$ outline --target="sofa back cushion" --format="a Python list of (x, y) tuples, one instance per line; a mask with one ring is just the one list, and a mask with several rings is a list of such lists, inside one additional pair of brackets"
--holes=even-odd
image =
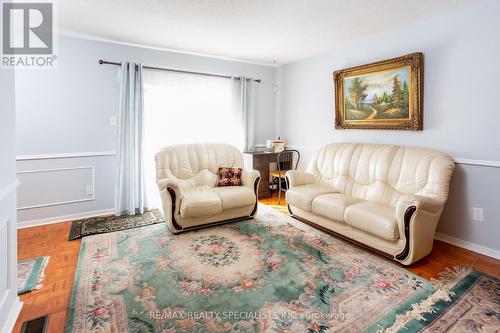
[(454, 163), (448, 156), (435, 150), (420, 148), (389, 145), (342, 143), (334, 143), (321, 148), (311, 162), (308, 171), (314, 175), (317, 182), (331, 186), (338, 192), (345, 193), (357, 198), (382, 202), (395, 207), (400, 200), (408, 199), (413, 195), (418, 195), (447, 199), (450, 178), (454, 168)]
[(201, 186), (206, 185), (211, 187), (215, 187), (217, 183), (219, 167), (239, 168), (243, 168), (243, 161), (241, 152), (236, 147), (226, 144), (208, 143), (210, 144), (187, 144), (167, 146), (155, 155), (156, 169), (156, 177), (157, 181), (167, 178), (176, 178), (180, 189), (196, 186)]

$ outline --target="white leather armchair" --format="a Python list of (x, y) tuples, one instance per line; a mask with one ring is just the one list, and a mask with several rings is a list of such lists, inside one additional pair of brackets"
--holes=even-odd
[(403, 264), (408, 265), (431, 253), (435, 230), (448, 195), (450, 178), (454, 169), (454, 162), (447, 156), (434, 150), (410, 147), (368, 144), (330, 144), (320, 149), (312, 161), (307, 172), (299, 171), (287, 171), (286, 176), (289, 187), (287, 194), (288, 209), (292, 216), (306, 223), (311, 224), (325, 231), (369, 249)]
[(165, 147), (155, 155), (157, 184), (161, 193), (163, 209), (166, 221), (172, 232), (176, 233), (206, 226), (231, 222), (252, 218), (257, 212), (258, 187), (260, 179), (260, 173), (255, 170), (242, 172), (242, 186), (236, 186), (216, 187), (219, 167), (232, 167), (243, 168), (243, 162), (242, 155), (236, 147), (225, 144), (188, 144)]

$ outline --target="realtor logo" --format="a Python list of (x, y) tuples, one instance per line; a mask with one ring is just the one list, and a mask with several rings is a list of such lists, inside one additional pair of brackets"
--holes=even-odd
[(54, 28), (53, 3), (49, 1), (41, 2), (24, 3), (18, 2), (6, 2), (2, 3), (2, 67), (54, 67), (54, 63), (57, 57), (54, 54)]

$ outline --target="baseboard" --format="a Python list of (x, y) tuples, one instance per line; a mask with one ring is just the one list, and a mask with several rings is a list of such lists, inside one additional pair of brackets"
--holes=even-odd
[(445, 234), (439, 233), (435, 233), (435, 239), (454, 245), (488, 256), (500, 260), (500, 251), (467, 241), (463, 240)]
[(17, 296), (15, 302), (10, 309), (10, 311), (6, 318), (6, 320), (3, 326), (4, 327), (0, 327), (0, 332), (12, 332), (18, 317), (21, 311), (23, 304), (20, 300)]
[(22, 221), (18, 221), (17, 225), (19, 229), (50, 224), (63, 222), (92, 217), (107, 215), (114, 213), (114, 209), (106, 209), (102, 210), (94, 211), (67, 215), (34, 220)]

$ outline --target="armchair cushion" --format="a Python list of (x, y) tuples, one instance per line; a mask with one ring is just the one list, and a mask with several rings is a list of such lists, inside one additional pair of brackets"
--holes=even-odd
[(254, 192), (251, 188), (242, 186), (230, 186), (226, 187), (216, 187), (212, 189), (218, 196), (222, 203), (222, 209), (225, 210), (253, 205), (256, 201), (256, 197)]
[(356, 228), (366, 232), (388, 240), (396, 240), (400, 238), (399, 234), (398, 225), (396, 217), (396, 209), (388, 205), (379, 202), (371, 201), (367, 201), (348, 206), (346, 209), (344, 218), (346, 223)]
[(317, 184), (308, 184), (292, 187), (286, 192), (286, 197), (287, 203), (291, 205), (307, 211), (311, 211), (312, 207), (312, 203), (315, 198), (320, 195), (328, 193), (334, 193), (335, 191), (333, 188), (325, 185)]
[(180, 213), (182, 217), (189, 218), (205, 217), (217, 214), (222, 212), (222, 202), (220, 198), (214, 190), (214, 189), (206, 185), (201, 186), (190, 187), (183, 191), (180, 208)]
[(219, 176), (217, 184), (217, 186), (221, 187), (226, 186), (241, 186), (242, 184), (241, 178), (242, 174), (242, 170), (241, 168), (219, 167), (218, 172), (218, 176)]

